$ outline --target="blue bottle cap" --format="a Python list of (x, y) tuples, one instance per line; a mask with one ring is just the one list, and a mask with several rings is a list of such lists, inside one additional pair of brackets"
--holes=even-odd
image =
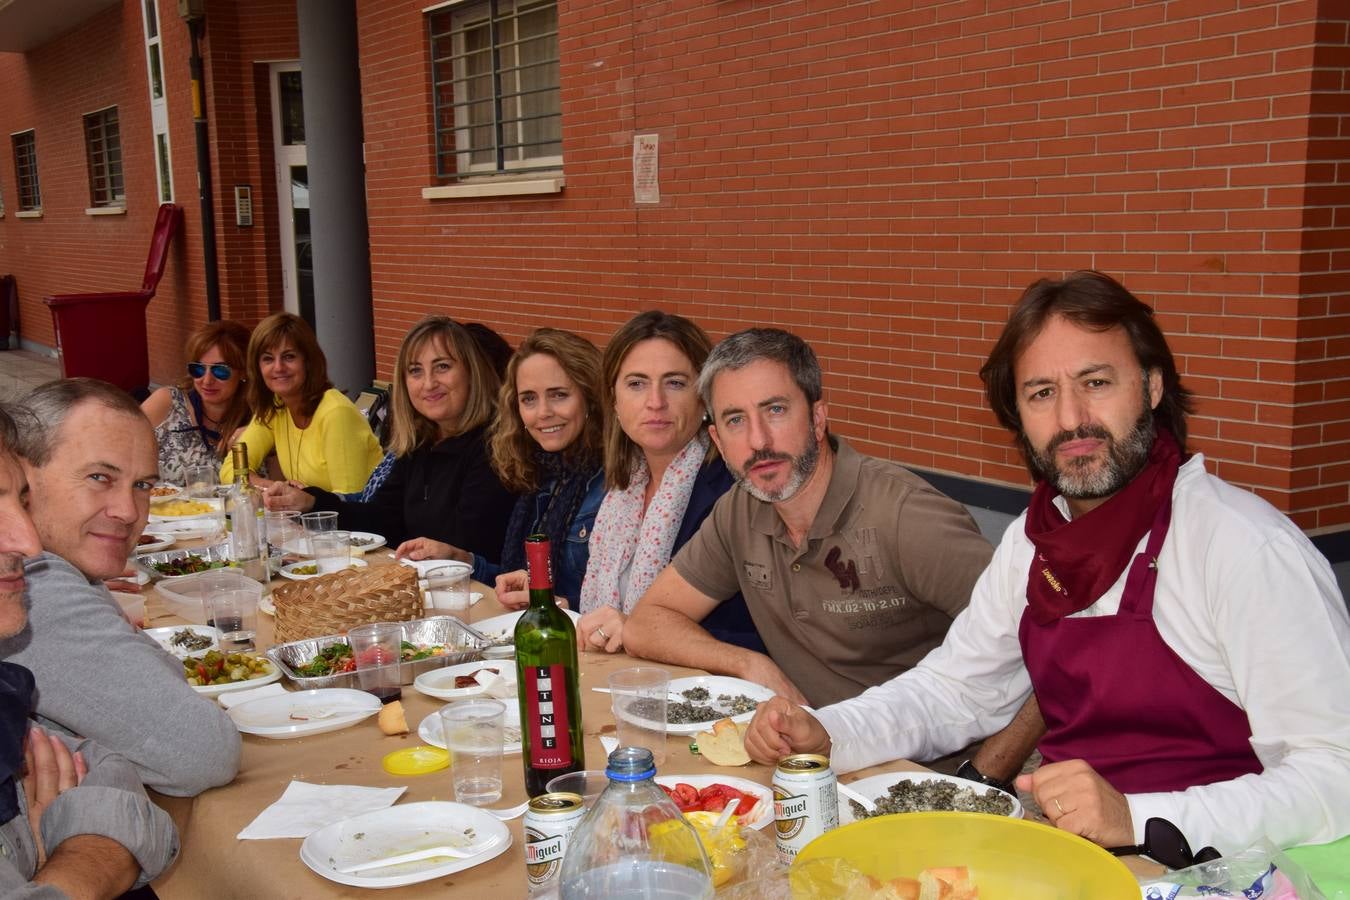
[(619, 747), (609, 755), (606, 775), (611, 781), (634, 782), (653, 777), (656, 772), (653, 753), (649, 749), (641, 747)]

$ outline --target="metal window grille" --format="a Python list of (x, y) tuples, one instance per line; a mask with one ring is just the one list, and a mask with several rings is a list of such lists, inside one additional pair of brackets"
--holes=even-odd
[(432, 12), (428, 17), (431, 49), (437, 176), (444, 179), (561, 168), (562, 153), (557, 0), (482, 0)]
[(35, 144), (35, 131), (29, 130), (12, 136), (12, 142), (18, 190), (19, 211), (41, 210), (41, 198)]
[(84, 125), (90, 187), (91, 207), (119, 206), (125, 203), (123, 184), (122, 161), (117, 107), (113, 106), (84, 116)]

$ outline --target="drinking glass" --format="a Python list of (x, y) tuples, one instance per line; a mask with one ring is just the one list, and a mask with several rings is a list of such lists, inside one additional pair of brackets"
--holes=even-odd
[(450, 704), (440, 710), (444, 740), (452, 761), (452, 778), (455, 798), (458, 802), (480, 806), (496, 802), (502, 795), (501, 763), (503, 752), (505, 705), (497, 699), (473, 699)]
[(335, 530), (311, 534), (312, 553), (320, 575), (346, 570), (350, 565), (350, 532)]
[(658, 766), (664, 763), (666, 756), (666, 736), (669, 672), (657, 667), (634, 667), (615, 671), (608, 678), (619, 746), (643, 747), (651, 751)]
[(229, 590), (212, 593), (207, 602), (210, 615), (210, 622), (221, 632), (219, 644), (224, 652), (254, 649), (259, 592), (254, 590)]
[(321, 511), (301, 514), (300, 520), (304, 531), (304, 552), (308, 557), (313, 555), (312, 540), (313, 535), (336, 530), (338, 523), (338, 513), (334, 511)]
[(304, 532), (300, 519), (300, 513), (294, 510), (276, 511), (265, 511), (266, 540), (274, 552), (287, 553), (297, 553), (301, 550), (297, 545)]
[(447, 612), (452, 616), (465, 622), (469, 622), (470, 602), (470, 587), (471, 567), (466, 564), (455, 563), (437, 567), (426, 571), (424, 579), (424, 587), (427, 607), (442, 612)]
[(355, 661), (359, 688), (372, 694), (385, 703), (401, 698), (401, 644), (403, 636), (402, 624), (397, 623), (374, 623), (349, 629), (348, 638)]
[(213, 499), (217, 496), (216, 489), (219, 483), (219, 470), (217, 466), (211, 465), (188, 466), (185, 471), (185, 489), (189, 498), (198, 500)]

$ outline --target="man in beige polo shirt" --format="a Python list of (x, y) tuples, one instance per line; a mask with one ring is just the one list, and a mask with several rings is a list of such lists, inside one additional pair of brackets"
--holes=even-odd
[[(821, 398), (821, 370), (812, 349), (800, 338), (778, 329), (752, 329), (730, 336), (713, 349), (701, 372), (699, 387), (712, 420), (710, 434), (738, 482), (642, 598), (624, 629), (625, 648), (631, 655), (738, 676), (815, 706), (839, 702), (910, 668), (941, 643), (953, 618), (967, 605), (972, 587), (993, 553), (965, 508), (898, 465), (859, 454), (827, 430), (827, 406)], [(712, 610), (740, 590), (768, 650), (768, 656), (718, 641), (697, 624)]]

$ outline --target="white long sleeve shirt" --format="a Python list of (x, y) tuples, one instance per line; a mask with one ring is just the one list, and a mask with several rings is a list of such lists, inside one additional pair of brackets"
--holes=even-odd
[[(1246, 711), (1252, 731), (1251, 744), (1265, 771), (1183, 791), (1126, 795), (1138, 843), (1148, 817), (1161, 816), (1176, 824), (1195, 847), (1212, 845), (1224, 852), (1238, 852), (1264, 836), (1281, 847), (1334, 840), (1350, 832), (1350, 618), (1329, 564), (1292, 522), (1261, 499), (1206, 473), (1198, 454), (1181, 467), (1173, 491), (1173, 519), (1161, 553), (1153, 613), (1160, 635), (1203, 679)], [(832, 762), (838, 772), (850, 771), (897, 758), (926, 759), (952, 752), (1007, 725), (1031, 691), (1018, 639), (1033, 548), (1024, 532), (1025, 514), (1010, 525), (989, 566), (975, 586), (968, 609), (955, 620), (944, 642), (913, 669), (852, 699), (816, 712), (832, 739)], [(1125, 583), (1124, 573), (1110, 590), (1077, 616), (1113, 615), (1119, 606)]]

